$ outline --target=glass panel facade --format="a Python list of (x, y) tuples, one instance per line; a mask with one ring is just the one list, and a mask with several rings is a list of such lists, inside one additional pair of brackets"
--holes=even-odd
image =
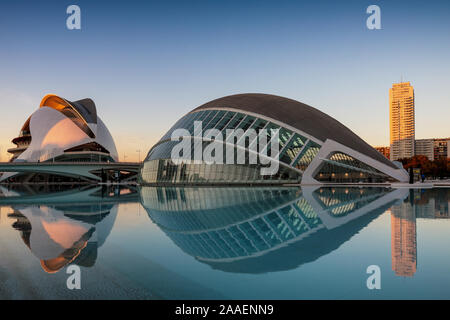
[[(312, 142), (307, 143), (308, 139), (283, 127), (263, 119), (237, 112), (222, 110), (205, 110), (197, 112), (189, 113), (181, 119), (167, 132), (156, 146), (152, 148), (147, 156), (141, 171), (142, 183), (250, 183), (298, 183), (301, 179), (301, 173), (295, 169), (304, 170), (318, 152), (320, 146)], [(179, 142), (170, 140), (173, 131), (179, 128), (185, 129), (189, 132), (191, 151), (190, 159), (194, 159), (194, 150), (202, 151), (212, 142), (202, 140), (202, 137), (194, 137), (194, 121), (201, 121), (203, 131), (214, 128), (220, 131), (225, 140), (227, 136), (227, 129), (240, 129), (244, 132), (249, 129), (253, 129), (258, 134), (262, 128), (267, 130), (267, 146), (262, 150), (258, 147), (259, 140), (258, 136), (244, 136), (226, 140), (223, 144), (223, 161), (225, 162), (227, 149), (226, 144), (241, 144), (245, 138), (244, 163), (238, 162), (238, 154), (241, 154), (243, 149), (234, 147), (234, 164), (224, 164), (216, 163), (208, 165), (204, 163), (193, 162), (175, 165), (171, 160), (171, 151)], [(268, 164), (262, 165), (258, 156), (254, 154), (250, 155), (249, 149), (257, 151), (263, 151), (263, 158), (267, 161), (266, 155), (280, 162), (278, 171), (272, 175), (261, 175), (261, 169)], [(271, 154), (271, 129), (279, 129), (279, 148), (276, 154)], [(254, 158), (258, 159), (257, 163), (250, 163)], [(187, 157), (181, 152), (180, 156)]]
[(246, 116), (242, 114), (238, 113), (239, 114), (235, 114), (231, 121), (223, 128), (222, 133), (226, 134), (226, 129), (233, 129), (241, 123)]
[(230, 120), (234, 117), (235, 113), (231, 112), (227, 112), (220, 121), (214, 128), (220, 131), (228, 124)]
[(207, 130), (215, 127), (221, 121), (224, 116), (226, 112), (227, 111), (217, 111), (214, 116), (209, 123), (204, 122), (202, 125), (203, 129), (203, 132)]
[(312, 161), (317, 154), (320, 149), (320, 145), (316, 144), (315, 142), (309, 141), (308, 142), (301, 151), (300, 153), (294, 161), (293, 166), (297, 168), (302, 171), (305, 171), (306, 169)]
[(373, 183), (390, 181), (391, 179), (386, 175), (364, 163), (344, 153), (336, 152), (331, 155), (329, 159), (325, 160), (315, 178), (317, 180), (323, 182), (343, 182), (356, 183), (360, 182)]
[(225, 184), (232, 183), (239, 184), (284, 183), (291, 183), (295, 181), (300, 181), (301, 176), (298, 172), (282, 167), (273, 175), (261, 175), (261, 165), (215, 164), (184, 164), (176, 165), (169, 159), (161, 159), (159, 160), (151, 160), (144, 163), (142, 170), (142, 179), (144, 183), (181, 183), (204, 184), (221, 183)]
[(285, 162), (283, 163), (290, 164), (296, 158), (298, 154), (301, 150), (305, 143), (307, 139), (303, 137), (296, 133), (294, 135), (288, 143), (288, 144), (282, 151), (280, 155), (280, 161)]

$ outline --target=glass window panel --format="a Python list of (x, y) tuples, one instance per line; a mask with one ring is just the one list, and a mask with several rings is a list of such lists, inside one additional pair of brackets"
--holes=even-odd
[(306, 140), (307, 139), (297, 134), (294, 134), (294, 137), (290, 140), (289, 144), (285, 147), (280, 156), (280, 161), (289, 164), (296, 158), (298, 154), (302, 149)]
[(223, 117), (226, 112), (226, 111), (221, 110), (223, 111), (218, 111), (208, 124), (204, 123), (203, 124), (203, 135), (205, 131), (205, 130), (213, 128)]
[[(251, 126), (251, 128), (255, 130), (257, 135), (259, 135), (261, 129), (265, 128), (268, 123), (267, 121), (261, 119), (257, 119)], [(258, 143), (258, 137), (254, 138), (251, 142), (250, 140), (248, 146), (247, 143), (245, 144), (246, 148), (253, 148), (254, 146), (254, 144)], [(271, 138), (267, 138), (268, 140)], [(258, 151), (258, 148), (257, 149)]]
[[(202, 126), (202, 130), (204, 130), (205, 126), (215, 117), (218, 111), (214, 110), (209, 110), (207, 114), (203, 117), (195, 120), (197, 121), (201, 121)], [(194, 133), (194, 122), (193, 120), (189, 130), (190, 134), (193, 135)]]
[(214, 128), (220, 130), (222, 130), (231, 119), (232, 119), (235, 114), (234, 112), (227, 112), (220, 121)]
[(250, 127), (255, 120), (256, 118), (252, 116), (246, 115), (244, 119), (242, 121), (237, 128), (243, 129), (245, 131)]
[(225, 134), (226, 133), (225, 129), (234, 129), (244, 118), (246, 116), (240, 113), (239, 113), (237, 114), (236, 114), (234, 118), (228, 123), (224, 129)]
[(320, 149), (319, 145), (311, 141), (308, 142), (308, 143), (302, 151), (298, 158), (293, 165), (295, 167), (303, 171), (305, 170), (317, 154)]

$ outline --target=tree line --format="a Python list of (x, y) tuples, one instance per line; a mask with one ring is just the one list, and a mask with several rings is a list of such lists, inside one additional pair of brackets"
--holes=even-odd
[(431, 161), (425, 156), (421, 155), (417, 155), (410, 158), (404, 158), (399, 160), (403, 165), (403, 167), (408, 171), (410, 167), (415, 168), (420, 168), (422, 173), (428, 178), (437, 179), (442, 179), (450, 177), (450, 158), (444, 158), (438, 159)]

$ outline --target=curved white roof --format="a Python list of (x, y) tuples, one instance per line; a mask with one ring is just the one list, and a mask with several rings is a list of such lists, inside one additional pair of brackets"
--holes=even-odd
[(85, 99), (74, 102), (69, 102), (64, 99), (54, 95), (48, 95), (43, 98), (39, 109), (33, 113), (27, 122), (32, 139), (29, 147), (14, 161), (29, 161), (31, 162), (48, 160), (63, 154), (65, 150), (70, 149), (85, 144), (93, 142), (97, 143), (106, 149), (114, 160), (118, 162), (118, 153), (113, 139), (109, 131), (103, 121), (97, 116), (95, 105), (91, 99)]

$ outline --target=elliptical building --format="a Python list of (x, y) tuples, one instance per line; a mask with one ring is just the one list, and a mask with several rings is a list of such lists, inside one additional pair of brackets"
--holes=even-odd
[[(72, 102), (58, 96), (51, 94), (43, 98), (38, 109), (29, 117), (21, 128), (19, 136), (11, 141), (17, 146), (8, 150), (12, 155), (11, 162), (28, 162), (33, 163), (60, 162), (118, 162), (118, 155), (114, 141), (106, 126), (97, 114), (95, 103), (90, 98)], [(1, 176), (0, 181), (27, 182), (56, 182), (73, 180), (77, 182), (80, 178), (76, 175), (65, 174), (61, 175), (49, 173), (23, 173), (7, 172)], [(100, 175), (101, 171), (95, 174)]]
[[(315, 108), (291, 99), (267, 94), (239, 94), (216, 99), (193, 110), (180, 119), (160, 140), (148, 153), (141, 170), (141, 183), (146, 184), (253, 184), (289, 184), (356, 183), (361, 182), (368, 183), (396, 181), (404, 182), (408, 181), (408, 175), (401, 165), (387, 159), (341, 123)], [(209, 129), (214, 129), (224, 135), (227, 130), (241, 129), (245, 131), (253, 129), (259, 132), (263, 129), (279, 129), (278, 136), (279, 151), (275, 154), (270, 154), (260, 147), (257, 137), (242, 136), (232, 140), (226, 139), (221, 142), (224, 149), (231, 144), (236, 149), (245, 149), (245, 163), (208, 163), (194, 158), (195, 147), (199, 145), (206, 147), (213, 142), (202, 134), (194, 132), (195, 121), (201, 121), (203, 133)], [(186, 129), (189, 134), (183, 138), (192, 141), (192, 161), (174, 161), (172, 150), (180, 142), (170, 138), (176, 129)], [(269, 175), (261, 175), (262, 163), (250, 164), (248, 160), (255, 151), (262, 158), (267, 157), (277, 162), (279, 168), (276, 173)], [(239, 139), (246, 140), (244, 144), (239, 144)]]

